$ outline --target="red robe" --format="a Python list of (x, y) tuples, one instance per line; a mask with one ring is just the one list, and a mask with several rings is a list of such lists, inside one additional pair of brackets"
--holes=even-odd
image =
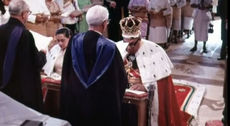
[(185, 126), (187, 125), (184, 119), (184, 113), (181, 111), (176, 98), (174, 87), (171, 75), (167, 77), (157, 81), (158, 91), (159, 108), (158, 125), (161, 126)]

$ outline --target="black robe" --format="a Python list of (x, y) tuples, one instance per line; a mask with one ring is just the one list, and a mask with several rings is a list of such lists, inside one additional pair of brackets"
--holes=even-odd
[(17, 26), (23, 27), (23, 31), (18, 43), (16, 47), (16, 53), (14, 63), (12, 69), (12, 73), (10, 77), (9, 81), (6, 86), (2, 89), (0, 89), (2, 91), (14, 99), (24, 104), (25, 105), (34, 109), (41, 112), (42, 110), (42, 95), (41, 86), (40, 71), (42, 67), (45, 63), (46, 62), (45, 55), (44, 53), (38, 51), (35, 45), (34, 39), (32, 35), (25, 27), (20, 21), (14, 18), (10, 18), (8, 22), (0, 27), (0, 88), (2, 84), (3, 70), (3, 66), (7, 48), (10, 36), (13, 29)]
[[(4, 7), (4, 4), (2, 0), (0, 0), (0, 11), (2, 15), (4, 15), (6, 11)], [(0, 16), (1, 16), (1, 15), (0, 14)]]
[(110, 2), (109, 2), (105, 0), (104, 2), (104, 6), (106, 6), (109, 12), (109, 16), (110, 22), (108, 26), (108, 37), (112, 40), (116, 42), (120, 40), (122, 40), (121, 31), (119, 23), (122, 17), (122, 13), (121, 9), (122, 5), (122, 1), (120, 0), (111, 0), (116, 2), (116, 8), (114, 8), (110, 7)]
[(228, 9), (227, 11), (228, 7), (228, 0), (219, 0), (218, 3), (217, 10), (217, 14), (220, 16), (221, 20), (221, 36), (222, 42), (220, 54), (220, 58), (226, 58), (227, 52), (227, 48), (228, 38), (227, 40), (228, 36), (227, 33), (228, 29), (226, 29), (226, 25), (228, 25), (228, 23), (226, 19), (228, 19)]
[[(61, 86), (61, 117), (67, 120), (74, 126), (93, 126), (91, 125), (100, 126), (122, 126), (122, 116), (121, 111), (123, 98), (125, 89), (128, 83), (127, 77), (125, 72), (123, 62), (119, 52), (115, 46), (115, 54), (110, 65), (103, 75), (95, 82), (87, 88), (82, 84), (79, 78), (76, 74), (73, 68), (72, 57), (72, 43), (75, 43), (77, 41), (70, 41), (67, 49), (65, 54), (63, 66)], [(96, 50), (98, 38), (102, 36), (97, 33), (92, 31), (87, 31), (83, 39), (83, 46), (85, 62), (88, 72), (90, 73), (97, 58), (96, 55)]]

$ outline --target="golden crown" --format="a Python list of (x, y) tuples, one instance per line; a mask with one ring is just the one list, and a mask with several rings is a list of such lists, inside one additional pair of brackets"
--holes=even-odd
[(126, 38), (129, 38), (134, 37), (132, 38), (140, 37), (141, 31), (140, 33), (141, 22), (142, 22), (141, 18), (135, 17), (131, 15), (128, 15), (130, 16), (124, 18), (120, 20), (120, 25), (122, 32), (122, 36)]

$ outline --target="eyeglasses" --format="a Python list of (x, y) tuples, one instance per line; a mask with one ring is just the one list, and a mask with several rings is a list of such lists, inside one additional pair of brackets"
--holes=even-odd
[(107, 24), (109, 24), (111, 20), (112, 19), (108, 19), (107, 22)]
[(110, 23), (111, 19), (108, 19), (103, 21), (106, 22), (108, 25)]
[(24, 12), (26, 12), (29, 16), (32, 12), (33, 11), (28, 10)]

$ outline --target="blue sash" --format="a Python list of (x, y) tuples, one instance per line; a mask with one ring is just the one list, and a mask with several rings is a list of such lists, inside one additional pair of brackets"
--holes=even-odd
[(14, 63), (16, 52), (16, 48), (17, 46), (22, 33), (23, 29), (22, 27), (16, 26), (13, 30), (10, 36), (9, 42), (7, 48), (4, 61), (3, 66), (3, 71), (2, 84), (0, 88), (1, 89), (3, 89), (8, 83), (12, 73), (12, 70)]
[(83, 39), (85, 35), (85, 33), (81, 33), (83, 34), (79, 34), (73, 38), (73, 40), (71, 50), (72, 58), (73, 68), (76, 74), (83, 85), (86, 89), (90, 86), (92, 85), (106, 72), (110, 65), (114, 57), (115, 53), (115, 49), (116, 45), (107, 39), (102, 36), (99, 37), (97, 42), (96, 51), (96, 57), (97, 55), (96, 61), (92, 70), (91, 73), (88, 73), (87, 68), (85, 65), (84, 51), (83, 46)]

